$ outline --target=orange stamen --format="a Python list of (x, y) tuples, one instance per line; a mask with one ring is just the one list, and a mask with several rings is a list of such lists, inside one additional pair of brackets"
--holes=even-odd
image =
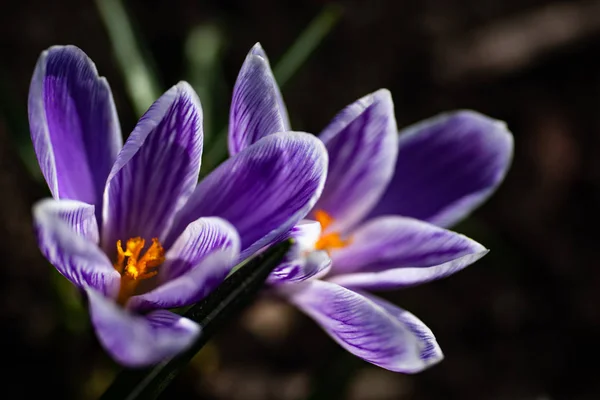
[(155, 276), (158, 272), (149, 270), (157, 267), (165, 261), (165, 252), (157, 237), (152, 239), (152, 244), (141, 258), (140, 255), (145, 245), (145, 240), (139, 236), (128, 240), (124, 251), (121, 240), (117, 240), (117, 260), (113, 266), (122, 276), (118, 302), (123, 305), (134, 293), (140, 281)]
[[(336, 232), (330, 232), (332, 233), (322, 233), (320, 237), (317, 241), (315, 245), (315, 250), (324, 250), (329, 251), (333, 249), (337, 249), (342, 248), (346, 246), (350, 243), (350, 239), (342, 239), (340, 233)], [(315, 213), (315, 218), (321, 225), (323, 232), (335, 221), (328, 213), (323, 210), (317, 210)]]

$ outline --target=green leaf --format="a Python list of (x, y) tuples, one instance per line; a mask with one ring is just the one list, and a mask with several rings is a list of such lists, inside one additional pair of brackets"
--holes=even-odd
[(198, 323), (202, 329), (202, 333), (196, 342), (185, 352), (171, 359), (165, 361), (153, 367), (141, 369), (126, 369), (121, 372), (100, 399), (104, 400), (113, 399), (137, 400), (142, 399), (147, 400), (156, 399), (161, 393), (207, 342), (220, 327), (234, 316), (256, 296), (270, 273), (281, 261), (287, 252), (291, 244), (291, 239), (272, 246), (264, 252), (244, 262), (213, 292), (206, 298), (189, 309), (184, 316)]
[(225, 44), (225, 40), (221, 31), (216, 24), (205, 24), (192, 29), (187, 38), (185, 44), (186, 74), (189, 81), (201, 100), (203, 115), (203, 128), (205, 145), (210, 142), (213, 131), (213, 121), (220, 116), (221, 106), (227, 104), (223, 95), (226, 86), (222, 74), (221, 55)]
[(309, 25), (301, 34), (276, 65), (273, 71), (275, 77), (280, 87), (283, 87), (288, 81), (300, 68), (337, 23), (342, 15), (343, 8), (337, 4), (328, 4), (317, 17), (313, 19)]
[(96, 0), (96, 4), (108, 33), (116, 59), (122, 71), (128, 92), (138, 117), (142, 115), (161, 94), (160, 88), (148, 57), (144, 57), (145, 53), (141, 41), (135, 36), (133, 25), (121, 0)]

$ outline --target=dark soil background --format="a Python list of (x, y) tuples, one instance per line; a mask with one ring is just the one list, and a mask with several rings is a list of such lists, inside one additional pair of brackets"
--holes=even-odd
[[(506, 121), (515, 136), (516, 149), (512, 168), (497, 194), (457, 229), (491, 248), (492, 252), (477, 264), (451, 278), (386, 296), (416, 314), (433, 329), (447, 357), (442, 363), (419, 375), (401, 375), (384, 371), (347, 355), (309, 320), (290, 308), (270, 299), (261, 299), (211, 343), (165, 393), (162, 398), (199, 399), (505, 400), (599, 400), (600, 275), (600, 59), (600, 1), (486, 0), (359, 0), (338, 2), (344, 11), (340, 21), (283, 90), (295, 129), (318, 133), (338, 110), (361, 96), (385, 86), (393, 92), (399, 126), (451, 109), (471, 108)], [(124, 133), (130, 132), (137, 120), (96, 5), (90, 0), (1, 0), (0, 27), (0, 275), (1, 381), (9, 399), (52, 395), (61, 399), (96, 399), (110, 381), (117, 368), (97, 344), (78, 299), (40, 255), (31, 230), (31, 205), (48, 194), (44, 184), (27, 170), (27, 159), (20, 156), (28, 141), (26, 102), (29, 82), (39, 52), (54, 44), (75, 44), (87, 52), (111, 83)], [(209, 23), (218, 27), (224, 42), (220, 69), (223, 80), (220, 116), (226, 115), (230, 91), (246, 52), (259, 40), (274, 64), (327, 2), (323, 0), (255, 1), (130, 0), (125, 3), (153, 60), (164, 90), (187, 76), (184, 43), (192, 28)]]

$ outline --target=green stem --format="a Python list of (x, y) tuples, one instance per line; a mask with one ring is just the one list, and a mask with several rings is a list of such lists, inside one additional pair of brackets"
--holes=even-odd
[(216, 331), (234, 316), (256, 296), (270, 273), (281, 261), (289, 249), (292, 241), (285, 241), (271, 247), (264, 252), (246, 261), (215, 290), (206, 298), (189, 309), (184, 316), (200, 325), (202, 329), (202, 333), (195, 343), (186, 351), (153, 367), (144, 369), (127, 369), (121, 372), (99, 400), (119, 399), (132, 400), (155, 400), (179, 373), (208, 341)]
[(283, 87), (289, 80), (300, 68), (337, 23), (342, 15), (343, 8), (337, 4), (328, 4), (317, 17), (313, 19), (309, 25), (301, 34), (276, 65), (273, 72), (280, 87)]

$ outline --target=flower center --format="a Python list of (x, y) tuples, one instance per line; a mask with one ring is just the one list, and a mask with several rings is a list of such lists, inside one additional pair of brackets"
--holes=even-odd
[[(339, 232), (333, 232), (329, 233), (322, 233), (315, 245), (315, 250), (321, 250), (330, 251), (337, 248), (342, 248), (346, 246), (350, 243), (350, 240), (346, 240), (342, 239)], [(321, 225), (323, 232), (332, 224), (334, 220), (328, 213), (323, 210), (317, 210), (315, 213), (315, 218)]]
[(113, 266), (121, 275), (121, 282), (118, 300), (119, 304), (124, 304), (134, 293), (140, 281), (150, 278), (156, 275), (158, 272), (150, 269), (156, 268), (165, 261), (164, 249), (156, 237), (152, 239), (152, 243), (145, 253), (140, 257), (142, 251), (145, 245), (145, 240), (140, 237), (135, 237), (128, 240), (123, 250), (121, 239), (117, 241), (117, 260)]

